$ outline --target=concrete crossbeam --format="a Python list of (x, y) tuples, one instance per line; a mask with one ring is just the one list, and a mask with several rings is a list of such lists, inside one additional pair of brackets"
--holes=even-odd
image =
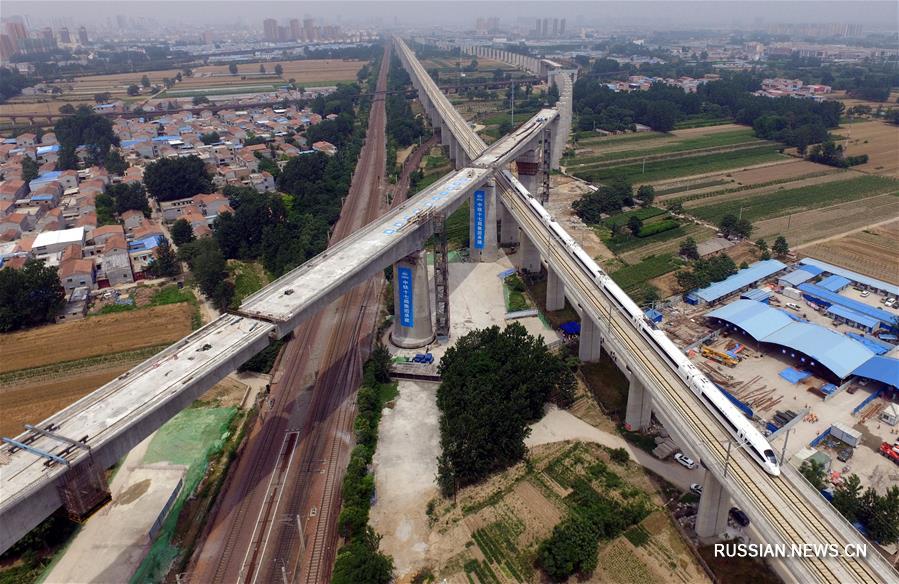
[(393, 267), (394, 311), (393, 328), (391, 334), (391, 342), (400, 348), (416, 348), (423, 347), (434, 341), (435, 335), (432, 317), (426, 255), (423, 251), (417, 251), (398, 261)]

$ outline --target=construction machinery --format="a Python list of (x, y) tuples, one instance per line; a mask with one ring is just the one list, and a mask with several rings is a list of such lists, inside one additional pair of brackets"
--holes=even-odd
[(701, 346), (701, 353), (703, 357), (707, 358), (729, 367), (734, 367), (739, 363), (739, 359), (730, 355), (727, 353), (717, 350), (705, 345)]

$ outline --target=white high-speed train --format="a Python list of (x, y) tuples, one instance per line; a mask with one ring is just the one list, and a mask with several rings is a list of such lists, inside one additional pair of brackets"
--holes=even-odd
[(503, 171), (516, 193), (547, 226), (555, 238), (564, 245), (565, 250), (592, 279), (598, 284), (605, 294), (632, 323), (653, 348), (691, 389), (708, 410), (743, 447), (752, 459), (771, 475), (780, 476), (779, 462), (771, 446), (761, 433), (737, 408), (687, 357), (675, 344), (644, 315), (642, 311), (630, 298), (559, 225), (538, 201), (517, 182), (508, 171)]

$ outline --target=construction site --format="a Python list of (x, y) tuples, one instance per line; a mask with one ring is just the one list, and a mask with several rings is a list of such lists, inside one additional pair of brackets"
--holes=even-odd
[(895, 286), (811, 258), (789, 265), (779, 262), (765, 270), (756, 264), (719, 283), (685, 296), (687, 300), (662, 307), (649, 314), (747, 417), (755, 421), (782, 459), (798, 468), (809, 459), (821, 464), (826, 472), (825, 497), (850, 474), (857, 474), (865, 488), (869, 486), (882, 493), (899, 481), (899, 395), (896, 384), (899, 379), (899, 353), (896, 332)]

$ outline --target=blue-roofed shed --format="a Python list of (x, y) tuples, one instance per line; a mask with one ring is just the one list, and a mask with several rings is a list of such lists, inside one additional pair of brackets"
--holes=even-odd
[(831, 274), (839, 275), (849, 279), (849, 280), (873, 289), (889, 293), (895, 296), (899, 296), (899, 286), (892, 284), (873, 278), (812, 258), (805, 258), (800, 261), (803, 270), (809, 270), (809, 268), (814, 268), (826, 273)]
[(859, 342), (824, 327), (806, 322), (795, 321), (782, 311), (752, 300), (739, 300), (708, 313), (707, 317), (720, 320), (742, 330), (757, 341), (781, 346), (783, 353), (799, 360), (805, 366), (820, 364), (840, 379), (844, 379), (875, 354)]
[(839, 292), (849, 285), (851, 281), (847, 278), (837, 275), (831, 275), (818, 282), (818, 285), (823, 288), (832, 292)]
[(762, 288), (756, 288), (741, 294), (740, 299), (746, 299), (751, 300), (759, 302), (768, 303), (768, 302), (772, 295), (772, 291)]
[(651, 321), (657, 323), (662, 322), (663, 318), (663, 314), (659, 311), (655, 309), (647, 309), (644, 313), (647, 318)]
[(817, 275), (804, 269), (798, 269), (781, 276), (778, 280), (779, 285), (785, 286), (795, 287), (813, 278)]
[(899, 317), (886, 311), (825, 289), (815, 284), (807, 283), (799, 285), (799, 289), (807, 300), (826, 307), (836, 304), (850, 309), (861, 314), (878, 320), (885, 328), (899, 328)]
[(885, 383), (894, 387), (899, 388), (899, 360), (893, 358), (881, 356), (875, 356), (854, 370), (852, 374)]
[(163, 142), (178, 141), (182, 138), (180, 136), (168, 135), (158, 136), (152, 139), (155, 142)]
[(37, 147), (36, 152), (36, 156), (42, 156), (49, 153), (57, 152), (61, 149), (59, 144), (52, 144), (54, 145), (42, 146)]
[(849, 308), (837, 304), (833, 304), (825, 311), (829, 314), (838, 322), (844, 322), (850, 325), (868, 332), (872, 332), (879, 327), (879, 320), (859, 313)]
[(722, 281), (696, 291), (692, 293), (700, 302), (713, 303), (733, 293), (752, 286), (762, 280), (785, 269), (786, 265), (779, 261), (771, 259), (757, 262)]

